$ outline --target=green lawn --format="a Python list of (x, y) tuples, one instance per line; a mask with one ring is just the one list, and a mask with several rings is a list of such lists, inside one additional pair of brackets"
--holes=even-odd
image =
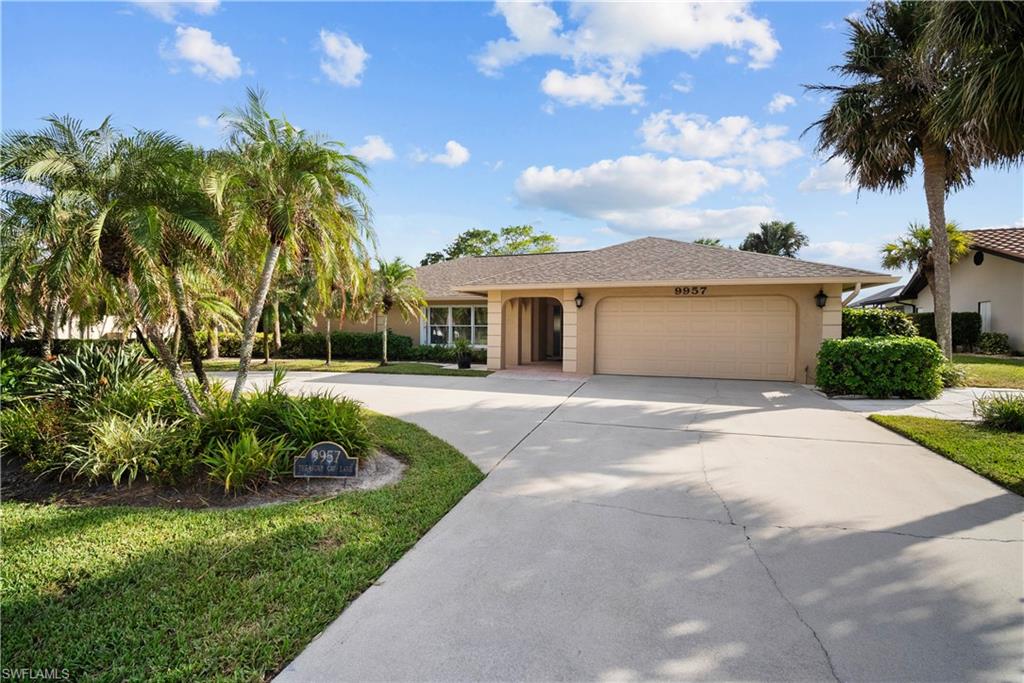
[[(358, 361), (352, 360), (332, 361), (329, 367), (320, 359), (275, 359), (265, 365), (262, 360), (254, 359), (250, 369), (254, 371), (272, 371), (276, 366), (292, 371), (351, 372), (360, 372), (392, 374), (455, 376), (478, 377), (490, 375), (490, 371), (482, 370), (461, 370), (454, 368), (444, 368), (431, 363), (400, 362), (381, 367), (378, 361)], [(208, 360), (204, 362), (204, 369), (211, 371), (235, 371), (238, 367), (238, 359), (231, 359)]]
[(2, 583), (3, 643), (0, 664), (4, 669), (68, 669), (71, 680), (181, 680), (224, 679), (262, 681), (281, 668), (482, 479), (481, 471), (453, 447), (415, 426), (390, 417), (372, 415), (370, 428), (381, 446), (409, 464), (404, 478), (396, 485), (373, 491), (351, 492), (331, 499), (248, 509), (201, 511), (114, 507), (81, 508), (15, 503), (0, 504), (3, 541)]
[(999, 358), (995, 357), (961, 354), (955, 354), (953, 358), (954, 362), (964, 367), (968, 374), (967, 380), (968, 386), (981, 387), (1012, 388), (1024, 389), (1024, 358)]
[(470, 369), (462, 370), (455, 368), (445, 368), (425, 363), (401, 362), (383, 366), (375, 365), (371, 367), (358, 370), (356, 372), (367, 373), (391, 374), (426, 375), (481, 377), (489, 375), (492, 371)]
[(926, 447), (1019, 494), (1024, 496), (1024, 434), (996, 430), (979, 425), (939, 419), (909, 416), (881, 415), (871, 415), (871, 420), (921, 444)]

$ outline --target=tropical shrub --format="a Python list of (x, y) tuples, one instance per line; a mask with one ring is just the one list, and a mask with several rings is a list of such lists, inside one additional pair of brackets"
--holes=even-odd
[(136, 346), (105, 347), (98, 345), (82, 345), (71, 354), (58, 356), (54, 361), (40, 364), (29, 380), (32, 392), (40, 397), (65, 401), (77, 410), (83, 410), (123, 384), (132, 383), (134, 392), (139, 393), (158, 390), (165, 381), (158, 365), (142, 357), (140, 349)]
[(202, 462), (208, 467), (210, 478), (223, 484), (225, 493), (233, 493), (243, 486), (255, 489), (259, 483), (273, 480), (281, 469), (282, 436), (277, 439), (260, 439), (252, 429), (246, 429), (230, 442), (219, 441), (203, 455)]
[(844, 308), (842, 312), (842, 338), (855, 337), (873, 337), (896, 336), (910, 337), (918, 335), (918, 330), (911, 318), (904, 312), (889, 308), (858, 309), (854, 308)]
[(0, 453), (5, 456), (11, 455), (29, 461), (30, 467), (38, 471), (45, 470), (51, 459), (63, 457), (71, 434), (67, 407), (60, 402), (48, 401), (27, 401), (13, 404), (11, 408), (0, 411)]
[(947, 388), (965, 386), (967, 379), (967, 371), (961, 366), (947, 361), (942, 364), (939, 370), (942, 381), (943, 387)]
[(1024, 395), (1007, 393), (986, 395), (976, 400), (974, 404), (974, 414), (979, 416), (984, 424), (997, 429), (1019, 432), (1024, 432)]
[[(978, 344), (981, 333), (981, 315), (976, 312), (952, 312), (952, 343), (955, 348), (972, 349)], [(936, 332), (934, 322), (934, 312), (909, 314), (919, 331), (919, 335), (932, 340), (936, 340)]]
[(1004, 333), (987, 332), (981, 334), (978, 343), (978, 349), (982, 354), (1001, 355), (1009, 355), (1012, 349), (1011, 348), (1008, 335)]
[[(155, 475), (161, 470), (161, 456), (167, 452), (173, 452), (176, 447), (174, 433), (179, 427), (178, 421), (168, 423), (151, 414), (137, 414), (131, 417), (118, 414), (111, 414), (94, 421), (89, 427), (90, 438), (86, 444), (73, 444), (70, 448), (70, 454), (60, 474), (70, 473), (73, 479), (83, 477), (92, 483), (102, 478), (109, 478), (116, 487), (125, 478), (129, 485), (141, 475), (148, 477)], [(54, 462), (51, 466), (55, 470), (60, 465)]]
[(943, 384), (940, 370), (945, 359), (936, 342), (918, 337), (888, 337), (866, 338), (854, 338), (824, 341), (818, 354), (817, 386), (830, 395), (864, 395), (874, 398), (902, 397), (911, 398), (933, 398), (941, 392)]
[(0, 357), (0, 403), (4, 404), (28, 394), (28, 381), (39, 360), (23, 355), (18, 349), (6, 349)]

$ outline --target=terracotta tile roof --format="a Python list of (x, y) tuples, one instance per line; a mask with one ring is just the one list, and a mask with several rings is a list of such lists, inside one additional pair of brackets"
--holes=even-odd
[(964, 231), (971, 237), (971, 247), (975, 249), (1003, 255), (1024, 261), (1024, 227), (1015, 227), (1013, 228), (995, 228)]
[(556, 253), (503, 256), (465, 257), (416, 268), (418, 286), (425, 292), (426, 299), (470, 299), (479, 300), (480, 296), (455, 290), (455, 287), (486, 277), (499, 275), (535, 264), (551, 267), (565, 258), (578, 252), (556, 252)]
[(890, 283), (895, 279), (884, 274), (790, 258), (695, 244), (662, 238), (648, 237), (592, 251), (548, 255), (550, 260), (526, 260), (521, 267), (488, 274), (460, 283), (462, 288), (513, 286), (574, 284), (585, 283), (603, 284), (657, 282), (693, 280), (708, 282), (727, 280), (810, 280), (817, 279)]

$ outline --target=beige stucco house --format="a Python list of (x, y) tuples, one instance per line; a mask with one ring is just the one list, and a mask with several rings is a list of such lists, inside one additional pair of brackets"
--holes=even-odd
[[(1009, 335), (1011, 347), (1024, 351), (1024, 227), (964, 231), (970, 238), (970, 252), (951, 267), (950, 297), (952, 312), (978, 312), (982, 317), (982, 332), (1000, 332)], [(917, 271), (904, 286), (884, 290), (858, 301), (856, 306), (875, 306), (898, 307), (909, 312), (934, 312), (934, 297), (923, 275)]]
[[(417, 342), (447, 344), (462, 336), (487, 349), (487, 367), (494, 370), (536, 365), (579, 374), (612, 374), (813, 381), (816, 353), (823, 339), (841, 337), (841, 309), (844, 289), (897, 281), (889, 275), (795, 259), (649, 237), (596, 250), (533, 255), (468, 257), (417, 268), (417, 279), (430, 305), (419, 320), (391, 320), (392, 332), (410, 336)], [(346, 330), (379, 330), (380, 319), (358, 324), (346, 323)]]

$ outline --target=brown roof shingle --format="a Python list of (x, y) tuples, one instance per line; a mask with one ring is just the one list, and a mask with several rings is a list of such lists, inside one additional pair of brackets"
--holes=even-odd
[(464, 257), (416, 268), (418, 286), (424, 291), (426, 299), (480, 299), (480, 296), (456, 290), (455, 288), (485, 277), (496, 276), (534, 264), (543, 265), (549, 267), (568, 256), (580, 252), (557, 252), (553, 253), (500, 256)]
[(1024, 260), (1024, 227), (1016, 227), (1012, 228), (995, 228), (964, 231), (971, 237), (971, 247), (977, 249), (1007, 256), (1020, 260)]
[(708, 282), (727, 280), (811, 280), (817, 278), (832, 280), (891, 282), (896, 279), (884, 274), (790, 258), (695, 244), (664, 238), (647, 237), (593, 251), (551, 254), (552, 260), (526, 260), (521, 267), (494, 272), (452, 286), (466, 289), (508, 286), (547, 285), (590, 283), (612, 284), (696, 280)]

